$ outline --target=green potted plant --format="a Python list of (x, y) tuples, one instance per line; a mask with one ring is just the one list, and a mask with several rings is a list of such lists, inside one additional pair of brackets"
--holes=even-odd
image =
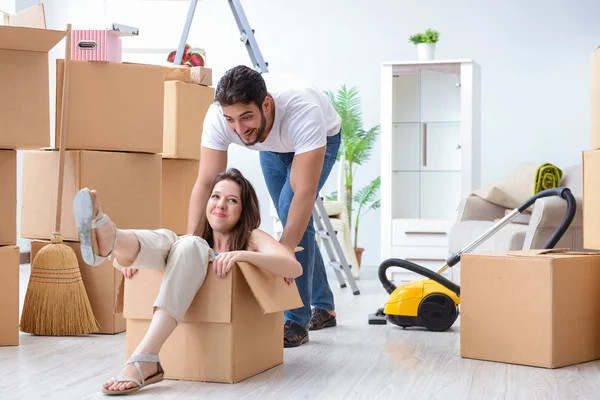
[[(358, 229), (361, 218), (369, 211), (379, 208), (380, 204), (378, 194), (380, 183), (380, 176), (376, 178), (355, 193), (354, 178), (357, 171), (357, 166), (362, 165), (370, 158), (379, 130), (379, 125), (373, 127), (366, 131), (363, 128), (362, 115), (360, 107), (359, 93), (356, 87), (349, 89), (344, 84), (337, 92), (327, 91), (326, 93), (331, 103), (341, 117), (342, 121), (342, 141), (338, 155), (338, 162), (343, 155), (343, 163), (345, 182), (345, 191), (344, 195), (349, 221), (350, 232), (354, 231), (354, 247), (358, 262), (360, 267), (361, 259), (364, 248), (358, 248)], [(337, 199), (337, 192), (327, 197), (328, 200)], [(356, 213), (353, 218), (354, 209)]]
[(418, 58), (420, 61), (429, 60), (433, 60), (435, 52), (435, 46), (439, 39), (439, 32), (431, 29), (427, 29), (424, 33), (418, 33), (414, 34), (409, 37), (409, 41), (416, 45), (417, 48)]

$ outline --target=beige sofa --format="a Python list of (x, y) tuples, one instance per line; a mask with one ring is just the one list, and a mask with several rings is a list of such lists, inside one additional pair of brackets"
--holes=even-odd
[[(543, 248), (545, 243), (564, 217), (566, 210), (566, 201), (557, 197), (548, 197), (536, 200), (530, 215), (526, 214), (519, 217), (517, 221), (507, 225), (473, 251), (477, 252), (488, 251), (503, 251), (535, 249)], [(506, 208), (491, 203), (477, 196), (470, 196), (460, 202), (457, 220), (450, 229), (449, 236), (449, 251), (452, 255), (463, 248), (492, 226), (496, 220), (505, 216)], [(577, 212), (569, 228), (555, 247), (583, 250), (582, 215), (582, 170), (580, 165), (563, 169), (561, 186), (570, 188), (577, 202)]]

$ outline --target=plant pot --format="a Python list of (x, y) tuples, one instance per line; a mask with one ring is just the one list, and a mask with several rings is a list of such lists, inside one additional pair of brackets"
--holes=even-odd
[(363, 251), (364, 253), (364, 248), (354, 248), (354, 249), (358, 264), (358, 267), (362, 266), (361, 265), (361, 260)]
[(417, 46), (418, 60), (421, 61), (432, 60), (434, 59), (435, 51), (435, 43), (418, 43)]

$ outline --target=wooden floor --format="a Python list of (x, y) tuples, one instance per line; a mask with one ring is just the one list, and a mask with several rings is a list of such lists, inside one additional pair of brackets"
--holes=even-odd
[[(497, 399), (600, 399), (600, 361), (554, 370), (462, 359), (459, 355), (459, 322), (449, 332), (439, 333), (417, 330), (403, 330), (392, 325), (374, 326), (367, 325), (367, 316), (381, 305), (387, 296), (377, 280), (375, 268), (363, 268), (363, 278), (358, 282), (362, 293), (356, 297), (347, 289), (338, 289), (335, 278), (331, 277), (338, 307), (338, 327), (310, 334), (310, 344), (294, 349), (285, 349), (285, 364), (235, 385), (177, 381), (169, 380), (143, 389), (135, 398), (169, 399), (196, 398), (223, 399)], [(118, 372), (124, 358), (125, 334), (111, 336), (99, 335), (74, 338), (38, 337), (22, 334), (20, 347), (0, 347), (0, 399), (88, 399), (105, 398), (100, 389), (103, 381)], [(21, 298), (25, 293), (29, 271), (28, 266), (22, 266), (21, 283)]]

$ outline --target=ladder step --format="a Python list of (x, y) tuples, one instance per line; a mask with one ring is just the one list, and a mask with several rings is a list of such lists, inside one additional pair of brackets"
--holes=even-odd
[(331, 238), (328, 233), (327, 230), (319, 230), (318, 233), (323, 239), (327, 239), (330, 240)]
[(337, 269), (341, 271), (343, 271), (341, 262), (335, 261), (330, 261), (329, 264), (332, 267)]

